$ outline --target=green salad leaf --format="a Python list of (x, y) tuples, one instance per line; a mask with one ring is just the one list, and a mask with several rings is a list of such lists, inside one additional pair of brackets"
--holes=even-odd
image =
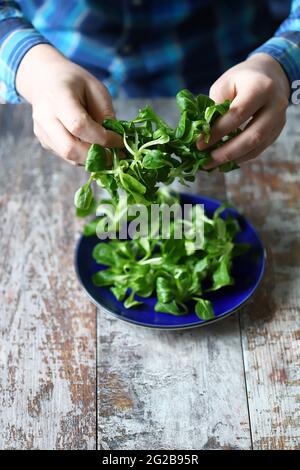
[[(144, 205), (149, 208), (151, 204), (172, 204), (178, 200), (177, 196), (161, 188), (162, 183), (167, 186), (177, 180), (182, 184), (187, 185), (194, 180), (198, 171), (215, 171), (206, 169), (206, 165), (211, 162), (211, 151), (219, 147), (239, 133), (239, 129), (203, 151), (198, 150), (196, 144), (200, 134), (208, 144), (212, 127), (216, 120), (228, 112), (230, 105), (229, 99), (218, 105), (209, 97), (201, 94), (195, 95), (184, 89), (177, 94), (176, 101), (181, 115), (174, 130), (149, 106), (141, 109), (136, 117), (130, 121), (109, 118), (103, 121), (103, 127), (122, 136), (124, 144), (123, 150), (105, 148), (97, 144), (91, 144), (84, 167), (90, 174), (88, 180), (75, 194), (74, 201), (78, 217), (91, 216), (108, 201), (114, 209), (114, 220), (108, 220), (106, 213), (86, 223), (83, 233), (87, 236), (94, 235), (106, 226), (119, 231), (124, 210), (120, 195), (120, 190), (126, 193), (128, 206), (135, 203)], [(195, 314), (204, 321), (214, 319), (213, 307), (209, 299), (210, 292), (233, 284), (232, 261), (235, 256), (241, 255), (248, 249), (248, 245), (235, 243), (235, 238), (240, 229), (237, 220), (231, 216), (229, 210), (224, 218), (225, 205), (215, 211), (212, 218), (205, 216), (203, 246), (199, 247), (189, 238), (176, 239), (175, 234), (175, 221), (171, 222), (170, 238), (143, 236), (131, 240), (115, 239), (97, 244), (93, 252), (93, 258), (102, 268), (92, 276), (96, 286), (109, 287), (116, 298), (124, 303), (125, 309), (143, 305), (143, 299), (155, 294), (157, 298), (155, 310), (174, 315), (186, 315), (190, 309), (190, 302), (194, 302)], [(98, 201), (93, 190), (93, 182), (107, 191), (111, 199)], [(219, 171), (227, 172), (239, 168), (234, 161), (218, 166)], [(158, 219), (157, 230), (161, 226)]]
[[(229, 109), (231, 101), (227, 100), (220, 104), (216, 104), (210, 97), (203, 95), (193, 95), (189, 90), (181, 90), (176, 97), (177, 104), (180, 111), (180, 119), (174, 130), (148, 106), (140, 110), (136, 118), (130, 121), (119, 120), (110, 118), (103, 120), (103, 126), (107, 129), (113, 131), (122, 136), (124, 144), (122, 151), (122, 159), (120, 159), (120, 150), (104, 148), (97, 144), (93, 144), (89, 150), (85, 166), (86, 171), (90, 173), (90, 181), (94, 180), (109, 191), (113, 198), (118, 199), (117, 189), (121, 187), (125, 190), (129, 198), (129, 204), (135, 202), (150, 203), (155, 201), (159, 183), (170, 184), (177, 179), (184, 185), (194, 181), (197, 171), (212, 171), (206, 169), (206, 165), (211, 161), (211, 151), (235, 136), (239, 131), (233, 132), (206, 150), (200, 152), (195, 145), (200, 134), (204, 136), (205, 142), (209, 143), (212, 125), (218, 117), (223, 116)], [(75, 206), (81, 210), (87, 210), (92, 199), (91, 195), (92, 187), (89, 182), (88, 189), (84, 185), (75, 197)], [(239, 167), (233, 161), (218, 166), (220, 171), (231, 171)], [(109, 168), (109, 162), (111, 153), (113, 162)]]
[(204, 233), (204, 243), (202, 247), (197, 247), (191, 252), (187, 246), (187, 239), (176, 239), (171, 229), (171, 238), (165, 239), (161, 237), (156, 239), (144, 237), (139, 239), (125, 240), (116, 239), (98, 243), (93, 250), (93, 257), (96, 262), (107, 267), (94, 275), (93, 280), (97, 286), (110, 287), (112, 292), (118, 300), (125, 301), (123, 305), (127, 308), (143, 304), (143, 298), (156, 294), (157, 300), (155, 311), (177, 315), (184, 315), (188, 313), (190, 300), (195, 300), (194, 310), (198, 317), (206, 321), (214, 318), (213, 306), (208, 298), (210, 292), (233, 284), (233, 280), (231, 272), (233, 258), (245, 252), (248, 247), (244, 244), (234, 243), (234, 238), (240, 229), (238, 223), (229, 212), (224, 217), (225, 205), (217, 209), (212, 218), (205, 216)]

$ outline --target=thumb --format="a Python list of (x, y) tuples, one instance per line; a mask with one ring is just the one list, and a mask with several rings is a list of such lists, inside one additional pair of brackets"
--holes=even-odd
[[(225, 72), (211, 87), (209, 93), (210, 98), (214, 100), (218, 104), (223, 102), (227, 99), (233, 100), (236, 94), (235, 86), (233, 80), (230, 80), (230, 77)], [(199, 150), (203, 150), (209, 147), (215, 143), (226, 134), (222, 126), (219, 130), (220, 125), (224, 120), (224, 116), (219, 118), (218, 119), (212, 129), (209, 143), (205, 143), (203, 136), (200, 137), (197, 143), (197, 147)]]
[(95, 80), (89, 82), (86, 88), (86, 105), (87, 111), (91, 117), (96, 123), (100, 125), (102, 129), (102, 133), (104, 133), (111, 147), (123, 147), (123, 142), (122, 137), (118, 134), (102, 127), (102, 123), (105, 118), (115, 118), (115, 111), (114, 111), (111, 97), (105, 86), (100, 82)]
[(211, 98), (217, 103), (221, 103), (225, 100), (228, 99), (233, 100), (236, 95), (235, 84), (234, 86), (234, 81), (229, 79), (229, 77), (224, 74), (211, 86), (209, 93), (210, 98)]
[(108, 91), (102, 83), (94, 81), (88, 84), (86, 92), (86, 101), (87, 109), (91, 117), (97, 122), (101, 124), (104, 118), (115, 118), (115, 112), (113, 108), (112, 99)]

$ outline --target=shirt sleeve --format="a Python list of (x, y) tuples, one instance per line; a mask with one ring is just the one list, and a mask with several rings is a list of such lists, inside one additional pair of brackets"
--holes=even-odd
[(43, 43), (49, 43), (32, 25), (23, 15), (21, 10), (17, 3), (13, 1), (0, 1), (0, 102), (20, 103), (24, 100), (18, 94), (15, 85), (15, 80), (18, 67), (25, 54), (35, 45)]
[(294, 81), (300, 79), (300, 0), (293, 0), (292, 2), (290, 15), (280, 26), (273, 37), (254, 51), (253, 51), (251, 55), (257, 53), (266, 53), (270, 55), (279, 62), (285, 71), (292, 87)]

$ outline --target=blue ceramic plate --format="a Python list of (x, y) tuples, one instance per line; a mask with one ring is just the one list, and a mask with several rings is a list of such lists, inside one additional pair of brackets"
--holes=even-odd
[[(224, 287), (217, 291), (209, 293), (204, 297), (212, 301), (216, 319), (208, 321), (200, 320), (194, 312), (193, 302), (190, 303), (190, 314), (183, 316), (176, 316), (155, 312), (154, 308), (156, 301), (155, 297), (142, 300), (146, 303), (142, 306), (128, 309), (124, 308), (123, 303), (117, 300), (107, 287), (96, 287), (91, 280), (92, 275), (100, 269), (105, 267), (97, 264), (92, 257), (93, 248), (99, 241), (97, 237), (81, 237), (76, 248), (75, 265), (77, 275), (81, 284), (93, 303), (102, 308), (113, 316), (125, 321), (146, 327), (164, 329), (182, 329), (205, 325), (226, 317), (241, 307), (253, 294), (257, 288), (263, 276), (265, 264), (265, 251), (261, 240), (252, 225), (242, 216), (232, 209), (226, 209), (221, 216), (225, 216), (228, 210), (239, 222), (242, 231), (236, 236), (236, 242), (249, 243), (252, 247), (247, 253), (234, 259), (232, 272), (235, 282), (233, 286)], [(210, 217), (221, 202), (201, 196), (181, 194), (181, 202), (191, 204), (204, 204), (206, 214)]]

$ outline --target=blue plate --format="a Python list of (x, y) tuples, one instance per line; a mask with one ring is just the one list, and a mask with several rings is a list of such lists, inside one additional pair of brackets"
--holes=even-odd
[[(93, 248), (100, 241), (96, 236), (88, 237), (81, 236), (76, 249), (75, 260), (75, 266), (77, 275), (81, 284), (93, 303), (102, 308), (113, 316), (125, 321), (146, 327), (162, 329), (182, 329), (201, 326), (220, 320), (239, 309), (253, 294), (257, 288), (263, 276), (265, 265), (265, 252), (262, 242), (253, 226), (242, 216), (232, 209), (226, 209), (221, 216), (225, 217), (228, 211), (239, 221), (241, 229), (236, 238), (236, 242), (249, 243), (251, 247), (247, 253), (234, 259), (232, 272), (235, 282), (233, 286), (225, 287), (204, 296), (212, 302), (216, 318), (209, 321), (200, 320), (194, 312), (194, 302), (190, 303), (189, 314), (184, 316), (176, 316), (155, 312), (154, 308), (156, 301), (155, 296), (143, 300), (145, 304), (139, 307), (126, 309), (121, 302), (117, 300), (107, 287), (96, 287), (91, 280), (92, 274), (106, 267), (96, 263), (92, 257)], [(201, 196), (180, 194), (181, 202), (191, 204), (204, 204), (206, 214), (210, 217), (221, 202)]]

